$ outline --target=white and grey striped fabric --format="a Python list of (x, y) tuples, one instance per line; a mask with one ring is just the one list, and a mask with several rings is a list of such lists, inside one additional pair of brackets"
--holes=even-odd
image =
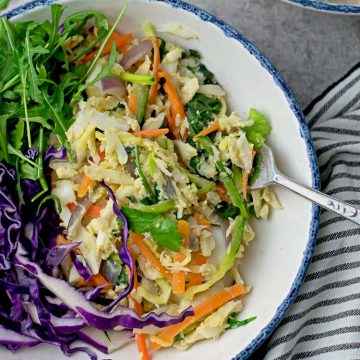
[[(336, 360), (360, 359), (360, 227), (353, 223), (333, 213), (322, 210), (321, 215), (320, 226), (314, 255), (303, 285), (294, 303), (267, 344), (265, 360), (281, 359), (317, 359)], [(317, 152), (322, 184), (322, 191), (328, 194), (360, 207), (360, 66), (357, 66), (334, 86), (315, 101), (309, 110), (307, 117)]]

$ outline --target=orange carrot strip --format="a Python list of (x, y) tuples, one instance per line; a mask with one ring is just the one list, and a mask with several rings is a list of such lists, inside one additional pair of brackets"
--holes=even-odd
[[(184, 294), (185, 290), (185, 285), (186, 275), (185, 271), (180, 271), (173, 273), (172, 286), (173, 292), (180, 295)], [(191, 228), (190, 225), (187, 221), (183, 220), (178, 220), (178, 229), (183, 239), (183, 245), (186, 249), (189, 245)], [(185, 255), (179, 252), (174, 254), (174, 261), (180, 262), (185, 259)]]
[(63, 235), (59, 234), (56, 239), (57, 246), (58, 245), (66, 245), (70, 243), (70, 241), (66, 239)]
[(69, 203), (67, 206), (71, 213), (74, 211), (77, 205), (74, 203)]
[(244, 170), (243, 172), (242, 181), (242, 190), (245, 200), (247, 197), (247, 188), (248, 184), (249, 174), (248, 172)]
[(204, 216), (204, 215), (197, 213), (196, 212), (195, 217), (196, 221), (198, 225), (201, 225), (209, 227), (211, 226), (211, 224)]
[[(207, 315), (216, 310), (229, 301), (239, 296), (244, 294), (245, 290), (243, 284), (237, 284), (230, 287), (223, 289), (211, 296), (206, 300), (198, 305), (194, 307), (194, 316), (187, 317), (186, 319), (179, 323), (166, 327), (157, 337), (161, 340), (166, 343), (172, 344), (176, 335), (177, 335), (186, 328), (203, 317)], [(162, 346), (158, 344), (153, 342), (151, 344), (151, 348), (155, 350), (159, 349)]]
[(178, 135), (179, 131), (175, 123), (176, 116), (179, 115), (181, 120), (185, 120), (185, 112), (184, 107), (180, 99), (178, 94), (171, 81), (169, 74), (163, 71), (159, 73), (159, 78), (165, 78), (165, 84), (163, 85), (164, 89), (168, 96), (170, 103), (171, 115), (171, 119), (168, 118), (170, 130), (172, 131), (175, 136)]
[(202, 255), (201, 249), (200, 249), (196, 252), (195, 252), (191, 261), (191, 265), (195, 265), (199, 266), (207, 263), (209, 258), (209, 257)]
[(172, 282), (172, 289), (173, 293), (180, 295), (184, 294), (185, 292), (185, 278), (186, 276), (185, 271), (178, 271), (173, 273)]
[(211, 132), (218, 131), (220, 128), (220, 126), (218, 122), (214, 122), (213, 124), (206, 128), (201, 131), (195, 136), (193, 138), (194, 141), (197, 141), (199, 136), (205, 136), (211, 133)]
[(96, 142), (96, 147), (98, 155), (100, 159), (100, 161), (103, 161), (105, 158), (105, 151), (101, 151), (100, 146), (101, 146), (101, 142), (99, 141)]
[(186, 249), (189, 246), (191, 229), (189, 222), (185, 220), (179, 220), (177, 226), (179, 231), (182, 236), (183, 240), (183, 245)]
[(88, 210), (87, 209), (86, 215), (92, 218), (99, 218), (100, 216), (100, 211), (106, 206), (94, 204), (93, 205), (92, 204)]
[(149, 260), (154, 267), (159, 271), (161, 272), (164, 277), (171, 281), (172, 280), (172, 276), (165, 267), (164, 267), (156, 256), (143, 240), (143, 235), (130, 232), (130, 238), (134, 243), (137, 247), (142, 255), (143, 255), (145, 259)]
[(187, 283), (188, 288), (194, 286), (201, 285), (203, 281), (203, 275), (200, 273), (189, 273), (188, 276), (188, 285)]
[(100, 274), (92, 275), (90, 279), (86, 282), (82, 279), (77, 282), (77, 284), (79, 287), (86, 286), (92, 286), (94, 287), (102, 285), (108, 284), (108, 281), (99, 273)]
[[(132, 40), (133, 36), (134, 35), (130, 33), (122, 36), (115, 32), (110, 36), (110, 37), (106, 45), (101, 53), (101, 57), (106, 55), (110, 53), (112, 48), (112, 44), (114, 40), (115, 42), (117, 50), (118, 48), (121, 52), (121, 48), (125, 45), (126, 45)], [(86, 63), (92, 61), (95, 56), (96, 56), (97, 52), (97, 50), (94, 51), (88, 54), (83, 58), (83, 62)]]
[(80, 185), (78, 192), (78, 197), (80, 197), (81, 198), (85, 196), (89, 190), (95, 183), (95, 181), (91, 179), (85, 174), (84, 174), (82, 182)]
[(169, 129), (165, 128), (164, 129), (148, 130), (135, 131), (134, 134), (135, 136), (142, 137), (146, 136), (151, 137), (155, 137), (163, 135), (166, 135), (169, 131)]
[(143, 40), (149, 40), (152, 42), (154, 51), (153, 60), (153, 73), (155, 84), (151, 85), (149, 94), (148, 99), (148, 104), (150, 105), (155, 103), (156, 102), (156, 98), (158, 91), (159, 73), (160, 59), (159, 40), (153, 37), (148, 37)]
[(227, 194), (227, 191), (223, 184), (220, 182), (216, 182), (216, 189), (219, 195), (223, 195)]
[(134, 115), (136, 114), (136, 99), (135, 95), (131, 94), (130, 96), (129, 94), (129, 98), (128, 103), (130, 112)]
[[(140, 357), (140, 359), (145, 360), (150, 360), (150, 355), (147, 347), (145, 334), (136, 334), (135, 336), (136, 338), (137, 346)], [(134, 306), (134, 310), (136, 314), (141, 315), (143, 314), (143, 309), (140, 303), (137, 301), (135, 299), (130, 293), (128, 296), (131, 301), (133, 302)], [(135, 264), (135, 256), (134, 252), (130, 249), (129, 250), (133, 261), (134, 267), (133, 265), (134, 271), (134, 282), (133, 289), (138, 289), (137, 270)], [(130, 278), (130, 271), (128, 268), (128, 275)]]

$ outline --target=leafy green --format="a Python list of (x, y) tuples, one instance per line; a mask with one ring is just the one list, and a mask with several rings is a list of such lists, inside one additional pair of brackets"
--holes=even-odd
[(221, 202), (217, 205), (216, 209), (216, 213), (222, 218), (225, 219), (234, 218), (240, 214), (240, 209), (237, 207), (227, 203), (228, 202)]
[(235, 218), (234, 223), (234, 231), (230, 247), (222, 261), (218, 269), (212, 276), (208, 281), (200, 285), (193, 286), (186, 291), (184, 295), (184, 298), (189, 300), (193, 298), (197, 293), (202, 292), (210, 288), (214, 284), (223, 278), (228, 271), (233, 267), (237, 253), (238, 253), (243, 238), (245, 225), (245, 219), (240, 215)]
[(183, 59), (191, 59), (192, 63), (191, 64), (187, 66), (187, 69), (193, 73), (198, 79), (201, 85), (206, 84), (217, 84), (217, 82), (213, 73), (202, 63), (201, 62), (201, 54), (196, 50), (191, 49), (183, 53), (182, 58)]
[(118, 277), (116, 285), (120, 285), (123, 284), (128, 285), (128, 277), (127, 272), (125, 268), (126, 267), (122, 267), (122, 268)]
[(0, 10), (2, 10), (6, 8), (8, 6), (9, 0), (0, 0)]
[(235, 329), (239, 327), (243, 326), (255, 320), (256, 320), (257, 317), (255, 316), (242, 320), (237, 320), (236, 317), (237, 313), (233, 313), (229, 315), (228, 319), (228, 323), (229, 325), (227, 329)]
[(152, 204), (154, 204), (158, 202), (158, 200), (156, 194), (151, 188), (150, 184), (148, 182), (144, 173), (143, 172), (141, 163), (140, 158), (140, 154), (138, 146), (135, 146), (135, 159), (137, 168), (139, 175), (142, 180), (143, 185), (149, 195), (149, 199)]
[(210, 122), (214, 120), (214, 115), (218, 114), (222, 107), (220, 100), (210, 98), (202, 94), (196, 94), (191, 101), (187, 104), (185, 108), (190, 127), (190, 134), (192, 138), (196, 135), (206, 127), (207, 127)]
[(174, 222), (162, 215), (155, 213), (148, 213), (138, 210), (127, 207), (123, 207), (122, 210), (128, 221), (131, 229), (133, 232), (143, 234), (141, 233), (150, 232), (153, 238), (158, 244), (176, 252), (180, 251), (180, 245), (182, 241), (182, 237), (177, 228)]
[[(125, 11), (126, 6), (123, 7), (110, 31), (106, 16), (94, 10), (83, 11), (73, 14), (65, 19), (60, 31), (60, 20), (63, 14), (63, 5), (56, 4), (51, 6), (51, 21), (37, 22), (31, 21), (12, 24), (4, 16), (0, 20), (0, 161), (4, 160), (18, 169), (18, 184), (22, 177), (40, 181), (43, 190), (36, 196), (41, 197), (49, 190), (43, 172), (43, 161), (47, 140), (51, 132), (56, 134), (60, 143), (68, 147), (66, 132), (73, 121), (73, 110), (70, 105), (72, 100), (81, 100), (86, 86), (90, 86), (91, 82), (84, 85), (84, 81), (97, 64), (102, 50)], [(95, 24), (98, 30), (99, 37), (85, 48), (89, 52), (99, 43), (103, 41), (90, 65), (75, 65), (74, 58), (69, 60), (64, 45), (70, 38), (77, 35), (86, 36), (86, 26), (89, 21)], [(116, 59), (117, 53), (116, 47), (113, 47), (107, 64), (102, 67), (100, 72), (94, 81), (108, 75)], [(38, 147), (40, 153), (35, 162), (28, 159), (24, 154), (30, 147)], [(86, 52), (82, 52), (78, 58), (85, 56)], [(3, 0), (0, 4), (6, 4)]]
[(160, 56), (161, 60), (165, 57), (168, 52), (169, 52), (166, 47), (166, 41), (164, 39), (160, 38), (157, 39), (160, 40), (160, 44), (159, 48)]
[(265, 142), (266, 136), (270, 133), (271, 129), (269, 122), (265, 116), (254, 109), (250, 109), (249, 119), (254, 120), (254, 125), (244, 128), (247, 138), (249, 142), (254, 144), (255, 151), (256, 150), (260, 149)]
[(258, 178), (260, 176), (262, 163), (262, 159), (259, 153), (257, 153), (254, 158), (253, 167), (253, 168), (250, 174), (249, 175), (249, 185), (252, 186)]

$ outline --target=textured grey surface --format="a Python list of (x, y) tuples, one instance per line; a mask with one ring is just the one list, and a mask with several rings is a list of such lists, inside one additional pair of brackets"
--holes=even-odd
[(315, 97), (345, 73), (359, 61), (360, 47), (360, 17), (354, 16), (327, 14), (304, 9), (278, 0), (186, 0), (189, 2), (213, 13), (232, 25), (250, 39), (270, 60), (282, 75), (303, 108)]
[[(186, 0), (218, 16), (232, 25), (250, 39), (270, 60), (281, 73), (298, 100), (299, 104), (303, 108), (314, 98), (357, 63), (360, 52), (360, 16), (350, 16), (321, 13), (299, 7), (277, 0)], [(26, 0), (10, 0), (10, 7), (14, 7), (26, 2)]]

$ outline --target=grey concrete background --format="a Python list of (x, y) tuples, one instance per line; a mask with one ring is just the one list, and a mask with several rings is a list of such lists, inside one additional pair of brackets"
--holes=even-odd
[(186, 0), (189, 2), (213, 13), (232, 25), (246, 36), (269, 58), (272, 63), (280, 72), (298, 100), (299, 104), (303, 108), (315, 97), (344, 74), (360, 60), (360, 17), (356, 16), (328, 14), (305, 9), (277, 0)]
[[(279, 71), (294, 93), (301, 107), (305, 108), (310, 101), (343, 75), (354, 65), (359, 61), (360, 47), (360, 16), (355, 16), (328, 14), (301, 8), (279, 0), (185, 0), (191, 3), (211, 12), (232, 25), (250, 39), (270, 60)], [(9, 8), (16, 7), (28, 0), (10, 0)]]

